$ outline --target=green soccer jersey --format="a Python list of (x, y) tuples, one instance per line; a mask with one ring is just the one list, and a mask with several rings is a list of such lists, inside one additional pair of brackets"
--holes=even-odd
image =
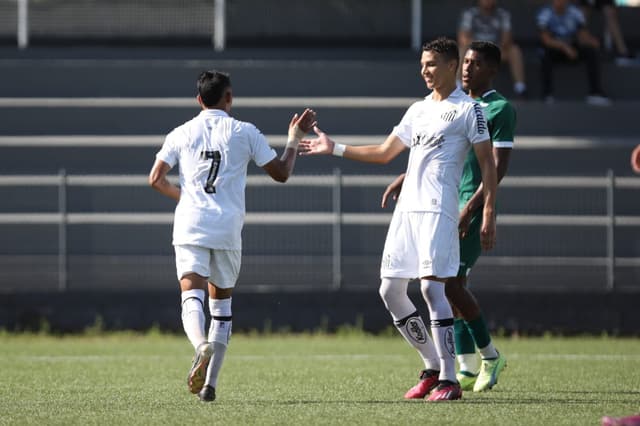
[[(489, 129), (491, 139), (494, 147), (501, 148), (512, 148), (514, 140), (514, 136), (516, 120), (516, 114), (514, 109), (507, 99), (494, 90), (490, 90), (480, 98), (475, 99), (483, 109)], [(459, 189), (459, 207), (462, 208), (475, 192), (482, 181), (481, 171), (474, 151), (472, 148), (466, 157)]]

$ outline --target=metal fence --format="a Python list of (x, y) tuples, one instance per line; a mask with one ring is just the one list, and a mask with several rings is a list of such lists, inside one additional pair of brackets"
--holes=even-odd
[[(0, 291), (89, 289), (93, 288), (168, 287), (175, 285), (170, 237), (173, 214), (169, 204), (156, 209), (145, 197), (161, 197), (148, 188), (146, 175), (68, 175), (62, 170), (59, 175), (30, 175), (0, 176), (0, 192), (7, 201), (0, 216), (0, 233), (5, 236), (0, 244)], [(566, 289), (608, 291), (619, 290), (640, 291), (640, 216), (616, 213), (616, 196), (626, 200), (640, 188), (640, 179), (614, 176), (610, 171), (607, 177), (508, 177), (502, 182), (498, 223), (498, 248), (481, 258), (473, 277), (474, 285), (481, 288), (524, 289)], [(338, 168), (331, 175), (295, 176), (284, 186), (264, 176), (249, 175), (247, 190), (248, 211), (245, 222), (243, 271), (240, 280), (241, 288), (259, 291), (321, 289), (329, 290), (376, 288), (380, 253), (391, 213), (378, 210), (380, 190), (394, 178), (386, 175), (343, 175)]]
[[(398, 25), (388, 26), (389, 17), (411, 28), (411, 46), (418, 50), (422, 41), (422, 0), (408, 0), (395, 4), (386, 0), (335, 3), (278, 1), (260, 2), (250, 0), (237, 1), (228, 6), (226, 0), (155, 0), (129, 1), (71, 0), (0, 0), (0, 35), (15, 35), (19, 48), (27, 48), (34, 37), (46, 41), (72, 39), (78, 41), (95, 39), (104, 40), (167, 39), (210, 39), (215, 49), (220, 51), (225, 49), (228, 31), (234, 33), (238, 39), (257, 37), (263, 32), (276, 38), (283, 37), (293, 42), (292, 34), (309, 36), (318, 38), (328, 31), (320, 31), (307, 24), (311, 20), (315, 20), (318, 28), (332, 28), (331, 37), (363, 37), (379, 34), (397, 37)], [(374, 9), (379, 13), (369, 13)]]

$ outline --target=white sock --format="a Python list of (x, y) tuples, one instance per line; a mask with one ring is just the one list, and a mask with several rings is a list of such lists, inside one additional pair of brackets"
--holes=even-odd
[(492, 342), (491, 341), (488, 345), (483, 348), (478, 348), (478, 350), (482, 359), (494, 359), (498, 357), (499, 355), (497, 351)]
[(224, 359), (228, 345), (232, 329), (232, 321), (231, 298), (225, 299), (213, 299), (209, 298), (209, 306), (211, 317), (211, 322), (209, 330), (209, 340), (213, 345), (213, 354), (207, 370), (207, 378), (204, 384), (216, 388), (218, 378)]
[(417, 311), (407, 317), (399, 320), (394, 320), (394, 324), (400, 333), (408, 343), (418, 351), (422, 359), (426, 369), (440, 371), (441, 365), (437, 351), (433, 341), (430, 337), (423, 321)]
[(418, 351), (424, 363), (426, 369), (432, 369), (437, 371), (441, 368), (437, 353), (432, 340), (429, 335), (422, 319), (418, 314), (415, 306), (411, 301), (407, 294), (407, 289), (409, 280), (405, 279), (389, 278), (383, 278), (379, 289), (380, 295), (384, 303), (391, 315), (395, 325), (398, 330), (408, 343)]
[(205, 316), (203, 306), (205, 294), (205, 290), (195, 289), (181, 292), (181, 308), (182, 312), (181, 316), (184, 330), (189, 340), (195, 349), (202, 343), (207, 341), (205, 334)]
[(440, 359), (440, 372), (439, 379), (448, 381), (457, 382), (455, 375), (455, 351), (453, 331), (453, 315), (451, 307), (446, 298), (445, 293), (445, 287), (444, 283), (426, 280), (421, 280), (421, 290), (429, 308), (431, 320), (431, 330), (436, 350)]
[(456, 356), (459, 366), (459, 370), (474, 374), (478, 374), (480, 367), (480, 360), (476, 353), (471, 354), (459, 354)]

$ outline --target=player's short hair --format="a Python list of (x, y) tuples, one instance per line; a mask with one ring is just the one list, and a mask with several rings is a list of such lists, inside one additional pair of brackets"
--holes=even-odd
[(231, 82), (229, 74), (214, 70), (209, 71), (205, 71), (200, 74), (197, 81), (197, 90), (205, 106), (212, 107), (218, 104), (225, 92), (227, 88), (231, 87)]
[(495, 66), (499, 66), (501, 63), (501, 51), (499, 47), (495, 44), (491, 42), (487, 41), (473, 41), (469, 46), (468, 50), (472, 50), (478, 52), (483, 56), (484, 60)]
[(457, 43), (453, 40), (445, 37), (440, 37), (436, 39), (431, 41), (424, 44), (422, 50), (425, 51), (431, 51), (436, 52), (443, 56), (446, 61), (454, 60), (458, 63), (460, 59), (459, 56), (459, 52)]

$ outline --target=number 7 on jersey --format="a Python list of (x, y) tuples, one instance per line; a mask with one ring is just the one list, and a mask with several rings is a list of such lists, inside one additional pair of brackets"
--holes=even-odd
[(211, 167), (210, 167), (207, 179), (206, 179), (204, 187), (205, 192), (211, 194), (216, 193), (216, 189), (214, 183), (217, 177), (221, 160), (221, 155), (220, 151), (204, 151), (203, 155), (205, 159), (212, 159)]

